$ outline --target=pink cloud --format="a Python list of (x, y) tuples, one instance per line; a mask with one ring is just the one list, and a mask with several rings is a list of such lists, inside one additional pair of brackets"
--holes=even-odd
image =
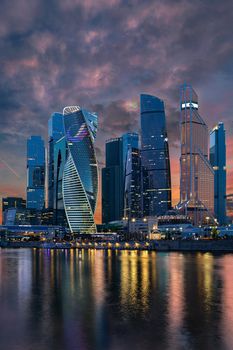
[(92, 11), (90, 12), (101, 10), (101, 8), (112, 7), (117, 6), (120, 2), (120, 0), (107, 0), (109, 1), (104, 0), (100, 0), (96, 1), (92, 0), (86, 0), (82, 2), (79, 1), (81, 0), (61, 0), (59, 4), (62, 10), (64, 11), (68, 10), (69, 11), (74, 9), (80, 5), (88, 12)]
[(107, 63), (102, 65), (94, 67), (88, 68), (84, 71), (81, 71), (81, 76), (78, 82), (78, 84), (81, 89), (94, 90), (94, 88), (97, 93), (99, 87), (101, 89), (105, 88), (111, 84), (113, 80), (113, 72), (112, 67), (110, 63)]
[(5, 62), (5, 72), (9, 78), (13, 78), (16, 75), (22, 71), (22, 69), (30, 69), (28, 70), (37, 69), (39, 66), (39, 62), (37, 58), (38, 57), (32, 56), (34, 57), (16, 60), (16, 59), (9, 62)]
[(30, 40), (32, 46), (41, 54), (45, 54), (47, 50), (53, 46), (57, 45), (58, 38), (54, 37), (55, 36), (48, 32), (44, 32), (46, 33), (37, 33), (32, 36)]

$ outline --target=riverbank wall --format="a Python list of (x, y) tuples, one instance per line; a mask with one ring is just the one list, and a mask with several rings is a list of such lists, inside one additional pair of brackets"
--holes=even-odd
[(171, 251), (192, 252), (233, 252), (233, 240), (190, 240), (184, 241), (180, 240), (174, 241), (170, 240), (160, 240), (147, 243), (143, 242), (132, 242), (100, 243), (73, 243), (65, 242), (61, 243), (47, 242), (0, 242), (0, 248), (27, 248), (50, 249), (100, 249), (105, 250), (109, 249), (114, 250), (141, 250), (156, 251), (167, 252)]

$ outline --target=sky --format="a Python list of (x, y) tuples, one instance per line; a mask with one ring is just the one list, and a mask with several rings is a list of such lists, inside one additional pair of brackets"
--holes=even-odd
[(233, 192), (233, 20), (233, 0), (197, 0), (193, 1), (179, 0), (131, 0), (10, 0), (2, 0), (0, 19), (0, 114), (1, 118), (0, 141), (0, 197), (18, 195), (25, 197), (26, 175), (26, 139), (32, 135), (41, 135), (47, 143), (47, 124), (49, 116), (55, 111), (61, 112), (64, 106), (77, 105), (98, 113), (99, 119), (99, 128), (96, 144), (97, 154), (100, 167), (104, 166), (104, 147), (106, 139), (119, 136), (126, 131), (139, 131), (139, 93), (149, 93), (165, 100), (168, 133), (171, 161), (173, 204), (177, 204), (179, 197), (179, 103), (180, 85), (185, 82), (191, 84), (199, 96), (199, 112), (211, 129), (219, 120), (225, 123), (227, 139), (227, 161), (228, 177), (227, 182), (228, 194)]

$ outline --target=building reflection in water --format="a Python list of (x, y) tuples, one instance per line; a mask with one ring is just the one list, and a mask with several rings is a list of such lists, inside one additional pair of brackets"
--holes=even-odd
[[(15, 350), (14, 344), (17, 344), (17, 350), (25, 349), (42, 350), (53, 349), (60, 350), (83, 349), (127, 349), (136, 344), (138, 349), (160, 348), (165, 349), (211, 348), (233, 349), (233, 255), (215, 255), (204, 253), (191, 254), (171, 253), (160, 253), (143, 251), (81, 250), (13, 250), (1, 249), (0, 254), (0, 333), (1, 345), (4, 350)], [(18, 325), (12, 338), (12, 324)]]
[(222, 267), (220, 271), (221, 276), (222, 280), (222, 297), (221, 301), (222, 309), (222, 333), (225, 340), (226, 345), (226, 349), (233, 349), (233, 262), (232, 255), (226, 255), (222, 257)]
[(141, 316), (146, 314), (148, 310), (149, 306), (149, 302), (151, 291), (155, 281), (156, 271), (155, 273), (156, 266), (155, 253), (149, 254), (148, 251), (144, 251), (140, 252), (136, 251), (122, 251), (120, 259), (120, 274), (121, 278), (120, 285), (120, 295), (121, 311), (125, 318), (130, 318), (134, 314), (141, 314)]
[(169, 284), (168, 291), (169, 289), (168, 302), (168, 329), (169, 349), (174, 349), (174, 344), (176, 344), (178, 348), (185, 348), (186, 342), (186, 337), (184, 332), (182, 332), (183, 328), (184, 306), (185, 301), (184, 298), (184, 266), (185, 260), (183, 254), (171, 254), (167, 267), (169, 271)]

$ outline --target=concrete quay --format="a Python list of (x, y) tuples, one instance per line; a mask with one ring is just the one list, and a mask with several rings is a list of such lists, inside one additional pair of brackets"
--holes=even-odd
[(50, 249), (100, 249), (105, 250), (109, 249), (114, 250), (140, 250), (157, 251), (168, 252), (172, 251), (191, 252), (233, 252), (233, 240), (164, 240), (157, 240), (159, 241), (141, 242), (73, 242), (14, 242), (0, 242), (0, 248), (27, 248)]

